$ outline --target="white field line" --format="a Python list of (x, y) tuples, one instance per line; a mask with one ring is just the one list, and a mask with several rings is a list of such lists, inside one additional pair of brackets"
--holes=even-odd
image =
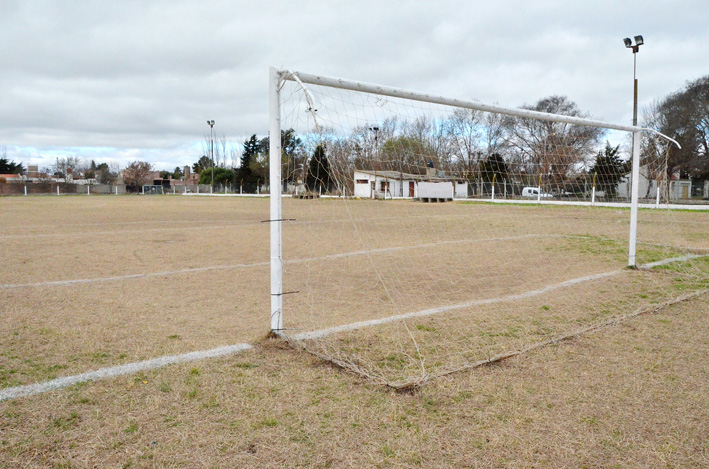
[[(68, 387), (79, 383), (103, 379), (155, 369), (169, 365), (234, 354), (254, 348), (250, 344), (243, 343), (234, 345), (170, 356), (165, 356), (154, 359), (112, 367), (104, 368), (81, 374), (63, 377), (41, 383), (21, 386), (0, 390), (0, 402)], [(585, 282), (613, 276), (625, 271), (624, 269), (573, 279), (539, 289), (502, 297), (482, 300), (477, 300), (450, 306), (425, 310), (373, 320), (358, 322), (321, 330), (291, 335), (279, 334), (290, 340), (303, 340), (320, 338), (334, 333), (348, 331), (370, 326), (383, 324), (409, 318), (426, 316), (477, 305), (483, 305), (528, 298), (561, 288)], [(708, 256), (704, 255), (692, 255), (669, 259), (639, 266), (643, 269), (648, 269), (660, 265)]]
[[(201, 197), (233, 197), (256, 198), (268, 198), (271, 196), (268, 194), (235, 194), (211, 193), (203, 193), (185, 193), (179, 194), (184, 196)], [(288, 195), (282, 195), (282, 197), (291, 197)]]
[(205, 224), (220, 223), (233, 223), (229, 220), (194, 220), (185, 219), (181, 220), (157, 220), (143, 221), (121, 222), (103, 222), (81, 223), (67, 223), (23, 225), (22, 229), (33, 228), (48, 228), (53, 229), (57, 227), (74, 227), (97, 226), (110, 226), (133, 225), (143, 225), (147, 224), (151, 225), (168, 224), (188, 224), (201, 223)]
[[(64, 280), (16, 284), (0, 284), (0, 289), (12, 289), (17, 288), (62, 286), (128, 280), (133, 279), (148, 278), (209, 271), (269, 266), (271, 261), (246, 264), (239, 264), (190, 268), (149, 273), (130, 274), (117, 276)], [(328, 260), (377, 253), (392, 252), (451, 244), (472, 243), (502, 241), (529, 238), (566, 237), (562, 235), (529, 234), (520, 236), (446, 241), (408, 246), (401, 246), (369, 250), (364, 250), (307, 258), (284, 260), (283, 264), (297, 264), (321, 260)]]
[[(544, 200), (504, 199), (495, 199), (494, 201), (489, 199), (470, 199), (456, 198), (455, 201), (466, 202), (476, 202), (502, 204), (525, 204), (548, 205), (585, 206), (592, 206), (618, 208), (630, 208), (631, 203), (611, 202), (597, 202), (593, 203), (589, 201), (566, 201)], [(709, 204), (702, 204), (688, 205), (680, 204), (659, 204), (639, 203), (638, 208), (657, 209), (690, 210), (709, 211)]]
[(371, 326), (385, 324), (411, 318), (428, 316), (464, 308), (475, 306), (486, 305), (529, 298), (536, 296), (561, 288), (589, 281), (617, 275), (623, 272), (623, 270), (618, 270), (614, 271), (601, 273), (569, 280), (556, 284), (547, 286), (540, 289), (501, 297), (470, 301), (442, 307), (429, 309), (372, 320), (357, 322), (320, 330), (289, 335), (285, 333), (280, 333), (286, 338), (292, 340), (308, 340), (321, 338), (336, 333), (354, 330)]
[(6, 284), (0, 285), (0, 289), (5, 289), (35, 287), (42, 287), (63, 286), (81, 284), (95, 283), (117, 281), (175, 275), (189, 273), (201, 272), (217, 270), (224, 270), (265, 266), (270, 265), (270, 262), (259, 262), (259, 263), (213, 266), (194, 268), (190, 268), (149, 273), (131, 274), (119, 276), (79, 279), (40, 282), (20, 284)]
[(222, 222), (215, 226), (204, 225), (198, 226), (169, 227), (155, 228), (150, 228), (135, 230), (122, 230), (100, 231), (78, 232), (54, 233), (45, 233), (4, 235), (0, 236), (0, 239), (44, 238), (88, 236), (99, 235), (122, 235), (132, 233), (141, 233), (171, 231), (182, 231), (199, 230), (204, 231), (216, 229), (233, 228), (239, 228), (249, 226), (261, 225), (261, 220), (237, 223), (226, 224)]
[[(457, 202), (478, 202), (508, 204), (527, 204), (550, 205), (591, 206), (626, 208), (630, 207), (631, 203), (615, 202), (600, 202), (580, 201), (547, 200), (503, 199), (496, 199), (452, 198)], [(697, 204), (693, 205), (677, 204), (669, 204), (639, 203), (638, 207), (642, 208), (657, 209), (680, 209), (709, 211), (709, 204)], [(187, 193), (181, 195), (190, 196), (231, 197), (270, 197), (270, 194), (245, 194), (193, 193)], [(324, 195), (320, 198), (330, 198), (350, 200), (354, 197), (348, 197)], [(392, 199), (401, 200), (413, 200), (416, 198), (404, 197), (392, 197)], [(292, 194), (282, 194), (281, 198), (293, 198)]]
[(666, 265), (676, 262), (683, 262), (688, 260), (700, 258), (709, 257), (709, 254), (698, 254), (694, 255), (688, 255), (679, 257), (671, 258), (666, 259), (650, 263), (644, 264), (638, 267), (640, 269), (650, 269), (654, 267)]
[[(586, 282), (614, 276), (623, 273), (625, 269), (612, 271), (581, 277), (546, 286), (540, 289), (494, 298), (470, 301), (442, 307), (429, 309), (377, 319), (352, 323), (320, 330), (290, 335), (286, 333), (280, 333), (286, 338), (292, 340), (308, 340), (321, 338), (336, 333), (350, 331), (371, 326), (385, 324), (411, 318), (422, 317), (475, 306), (486, 305), (525, 299), (541, 295), (551, 291)], [(681, 257), (671, 258), (639, 266), (640, 269), (650, 269), (654, 267), (698, 258), (709, 257), (709, 255), (688, 255)]]
[(0, 390), (0, 402), (59, 389), (81, 383), (120, 376), (158, 368), (173, 364), (182, 363), (234, 354), (254, 348), (249, 344), (244, 343), (171, 356), (165, 356), (149, 360), (100, 369), (76, 375), (63, 377), (40, 383), (9, 388)]
[[(218, 221), (184, 221), (176, 222), (186, 226), (148, 228), (135, 230), (121, 230), (55, 233), (40, 233), (10, 234), (0, 235), (0, 239), (44, 238), (89, 236), (96, 235), (122, 235), (128, 233), (139, 233), (169, 231), (198, 230), (204, 230), (228, 228), (240, 228), (263, 224), (263, 220), (253, 220), (236, 223), (232, 221), (220, 220)], [(384, 219), (380, 217), (338, 218), (323, 220), (300, 220), (288, 221), (288, 225), (303, 225), (333, 223), (356, 223), (368, 221), (375, 221), (391, 223), (395, 223), (402, 219), (409, 220), (415, 218), (438, 219), (452, 219), (459, 215), (453, 214), (439, 215), (422, 214), (418, 215), (409, 215), (402, 217), (388, 217)], [(118, 223), (68, 225), (64, 224), (56, 226), (77, 226), (130, 225), (148, 224), (152, 222), (126, 222), (122, 223)], [(55, 225), (33, 225), (30, 227), (53, 228)], [(157, 224), (170, 223), (167, 221), (158, 221)], [(200, 226), (187, 226), (193, 224), (200, 224)], [(211, 226), (212, 222), (216, 225)]]

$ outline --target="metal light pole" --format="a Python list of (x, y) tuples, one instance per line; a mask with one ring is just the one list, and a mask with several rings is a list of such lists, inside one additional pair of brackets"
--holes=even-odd
[(376, 176), (376, 168), (379, 161), (379, 152), (378, 133), (380, 129), (376, 126), (371, 126), (373, 127), (369, 127), (369, 130), (374, 132), (375, 146), (375, 156), (376, 160), (374, 165), (373, 163), (374, 179), (374, 188), (372, 191), (370, 188), (370, 198), (375, 199), (376, 197), (376, 185), (377, 181)]
[(633, 70), (634, 84), (634, 96), (633, 119), (633, 126), (637, 126), (637, 114), (638, 92), (638, 81), (636, 77), (636, 70), (637, 54), (640, 46), (644, 44), (643, 36), (639, 35), (634, 37), (635, 43), (634, 45), (633, 42), (630, 38), (624, 38), (624, 43), (626, 47), (632, 49), (634, 60)]
[[(632, 267), (636, 267), (637, 224), (638, 214), (639, 186), (640, 158), (640, 133), (634, 130), (632, 140), (632, 155), (631, 204), (629, 241), (628, 260), (628, 266)], [(637, 121), (638, 81), (636, 77), (636, 65), (637, 55), (640, 46), (644, 44), (643, 36), (634, 36), (635, 44), (628, 38), (624, 38), (624, 43), (626, 47), (632, 49), (634, 60), (634, 97), (633, 120), (633, 126), (637, 126)]]
[(213, 127), (216, 121), (212, 120), (208, 120), (207, 122), (210, 127), (210, 150), (212, 167), (211, 176), (211, 188), (210, 190), (213, 194), (214, 176), (214, 167), (215, 169), (214, 160), (213, 135)]

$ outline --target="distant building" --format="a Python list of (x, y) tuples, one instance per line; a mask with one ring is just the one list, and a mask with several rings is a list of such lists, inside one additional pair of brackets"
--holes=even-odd
[(468, 191), (468, 182), (448, 177), (441, 172), (437, 172), (431, 168), (427, 168), (427, 175), (418, 175), (396, 171), (355, 170), (354, 175), (354, 196), (362, 198), (390, 199), (395, 198), (443, 198), (447, 199), (460, 198), (466, 198)]
[(6, 182), (9, 183), (22, 182), (22, 178), (17, 174), (0, 174), (0, 179), (2, 179)]
[[(670, 201), (691, 198), (692, 181), (688, 179), (684, 180), (679, 178), (679, 173), (674, 173), (669, 182), (669, 188), (666, 187), (667, 181), (660, 181), (660, 194), (663, 198), (667, 193)], [(639, 198), (644, 198), (655, 199), (657, 195), (658, 185), (658, 181), (654, 179), (649, 179), (647, 166), (641, 166), (639, 174)], [(632, 174), (628, 172), (619, 182), (616, 189), (616, 193), (617, 197), (630, 199), (632, 188)]]

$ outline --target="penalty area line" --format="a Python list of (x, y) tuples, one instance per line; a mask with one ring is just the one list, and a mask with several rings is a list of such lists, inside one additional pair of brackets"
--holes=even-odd
[[(538, 289), (500, 297), (468, 301), (466, 302), (442, 307), (429, 309), (365, 321), (356, 322), (330, 328), (290, 335), (281, 333), (285, 339), (298, 341), (318, 339), (332, 334), (350, 331), (372, 326), (390, 323), (412, 318), (429, 316), (470, 307), (500, 303), (535, 297), (555, 290), (582, 283), (618, 275), (626, 271), (625, 269), (616, 270), (572, 279)], [(671, 258), (638, 266), (642, 270), (649, 270), (655, 267), (662, 266), (677, 262), (683, 262), (694, 259), (709, 257), (709, 255), (700, 254)]]
[(39, 383), (14, 387), (0, 390), (0, 402), (38, 394), (64, 388), (81, 383), (115, 377), (123, 375), (134, 374), (141, 371), (152, 370), (170, 365), (235, 354), (253, 348), (250, 344), (242, 343), (213, 349), (170, 356), (165, 356), (153, 359), (100, 369), (76, 375), (67, 376)]

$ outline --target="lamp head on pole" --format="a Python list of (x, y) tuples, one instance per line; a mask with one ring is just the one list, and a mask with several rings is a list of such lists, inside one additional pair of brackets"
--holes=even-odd
[(215, 123), (215, 121), (213, 120), (207, 120), (207, 124), (211, 126), (209, 127), (213, 127)]
[(638, 52), (639, 50), (639, 46), (643, 45), (644, 44), (644, 40), (642, 35), (638, 35), (634, 37), (635, 44), (633, 44), (633, 40), (627, 37), (623, 39), (624, 45), (625, 43), (626, 48), (631, 48), (634, 54)]

